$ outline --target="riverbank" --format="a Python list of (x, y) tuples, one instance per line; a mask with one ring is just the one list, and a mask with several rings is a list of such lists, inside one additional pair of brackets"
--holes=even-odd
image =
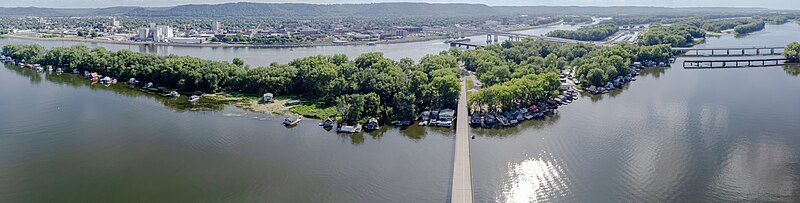
[(235, 47), (274, 48), (285, 48), (308, 47), (339, 46), (368, 45), (371, 43), (378, 44), (393, 44), (419, 42), (423, 41), (448, 39), (448, 36), (409, 37), (404, 39), (394, 40), (370, 41), (353, 41), (340, 44), (336, 44), (328, 41), (319, 43), (299, 44), (239, 44), (217, 43), (188, 44), (184, 43), (145, 42), (131, 41), (127, 40), (123, 41), (81, 38), (65, 37), (37, 37), (12, 34), (0, 35), (0, 38), (8, 38), (28, 40), (55, 41), (87, 42), (90, 43), (106, 43), (111, 44), (134, 45), (157, 46), (195, 47)]

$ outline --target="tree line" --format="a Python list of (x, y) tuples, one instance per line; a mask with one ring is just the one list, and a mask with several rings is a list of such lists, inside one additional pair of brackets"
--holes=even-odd
[(612, 24), (599, 24), (592, 26), (588, 27), (580, 28), (576, 30), (555, 30), (547, 33), (546, 36), (553, 37), (569, 39), (584, 41), (600, 41), (604, 40), (618, 31), (618, 27)]
[(651, 24), (648, 31), (643, 34), (639, 40), (639, 44), (649, 46), (649, 45), (668, 44), (674, 47), (688, 47), (694, 45), (695, 38), (704, 38), (706, 33), (705, 30), (693, 25), (685, 24), (674, 24), (669, 26), (665, 26), (660, 24)]
[(483, 83), (484, 88), (471, 95), (469, 105), (487, 111), (506, 110), (522, 105), (527, 105), (553, 98), (561, 93), (561, 84), (559, 80), (559, 74), (564, 70), (569, 68), (573, 69), (578, 80), (587, 85), (602, 85), (619, 77), (629, 74), (630, 63), (638, 61), (647, 61), (666, 62), (673, 55), (669, 45), (644, 46), (623, 43), (610, 47), (605, 47), (582, 43), (566, 44), (528, 39), (521, 42), (505, 42), (488, 46), (482, 49), (465, 51), (456, 54), (468, 70), (474, 71), (479, 80)]
[(311, 56), (294, 60), (287, 64), (273, 63), (266, 67), (249, 68), (240, 59), (235, 63), (207, 60), (194, 57), (173, 55), (163, 56), (139, 53), (127, 50), (109, 51), (102, 47), (91, 49), (84, 45), (76, 45), (69, 47), (56, 47), (49, 50), (39, 45), (28, 45), (12, 44), (2, 47), (2, 54), (25, 62), (94, 72), (107, 76), (126, 79), (133, 78), (145, 82), (152, 82), (157, 86), (171, 88), (188, 92), (198, 91), (205, 92), (236, 92), (259, 95), (266, 92), (274, 93), (278, 95), (312, 95), (320, 101), (330, 106), (347, 106), (351, 108), (341, 108), (345, 121), (362, 121), (369, 117), (377, 117), (383, 120), (410, 118), (423, 109), (428, 108), (454, 108), (459, 94), (458, 65), (455, 57), (446, 52), (436, 55), (424, 56), (419, 63), (407, 58), (396, 61), (384, 57), (382, 53), (365, 53), (351, 60), (345, 55), (340, 54), (329, 56)]
[(756, 22), (752, 22), (734, 27), (734, 31), (737, 33), (744, 34), (758, 31), (763, 30), (765, 26), (765, 22), (763, 21), (754, 21)]

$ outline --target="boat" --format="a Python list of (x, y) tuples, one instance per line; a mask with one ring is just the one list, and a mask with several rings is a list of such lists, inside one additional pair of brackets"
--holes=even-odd
[(61, 68), (56, 68), (56, 73), (63, 73), (63, 69)]
[(429, 120), (428, 122), (428, 120), (423, 120), (419, 122), (418, 125), (420, 126), (424, 126), (428, 125)]
[(338, 130), (337, 128), (337, 132), (342, 133), (357, 133), (361, 132), (362, 126), (363, 125), (358, 124), (354, 126), (349, 126), (345, 125), (341, 126)]
[(524, 120), (525, 120), (524, 115), (524, 114), (519, 111), (517, 111), (516, 115), (515, 113), (516, 117), (516, 120), (520, 122)]
[(451, 109), (442, 109), (439, 113), (438, 118), (439, 116), (438, 121), (435, 126), (447, 127), (451, 127), (452, 123), (455, 118), (455, 110)]
[(102, 84), (106, 85), (110, 85), (112, 83), (112, 79), (111, 78), (106, 76), (99, 80)]
[(509, 126), (510, 124), (506, 117), (501, 114), (498, 114), (496, 117), (496, 118), (498, 122), (501, 126)]
[(428, 124), (428, 125), (432, 126), (436, 126), (438, 124), (439, 114), (439, 110), (437, 109), (430, 112), (430, 118)]
[(302, 120), (302, 116), (298, 115), (292, 115), (288, 117), (283, 121), (283, 125), (288, 126), (293, 126), (300, 122)]
[(424, 126), (428, 124), (430, 117), (430, 112), (428, 111), (424, 111), (420, 114), (419, 118), (421, 122), (419, 124), (420, 126)]
[(461, 38), (459, 39), (449, 39), (444, 41), (444, 43), (448, 43), (459, 42), (467, 42), (472, 41), (468, 38)]
[(480, 126), (482, 123), (483, 118), (479, 113), (475, 112), (470, 116), (470, 125), (476, 127), (476, 126)]
[(327, 118), (323, 120), (323, 122), (318, 125), (325, 127), (326, 128), (332, 127), (335, 123), (333, 119), (329, 117), (327, 117)]
[(153, 83), (152, 82), (149, 82), (143, 86), (145, 87), (143, 88), (148, 89), (153, 87)]
[(178, 92), (174, 91), (170, 91), (167, 96), (172, 97), (179, 97), (180, 95)]
[(489, 127), (493, 126), (496, 122), (496, 118), (493, 114), (489, 114), (484, 117), (484, 125), (488, 127)]
[(399, 127), (405, 126), (409, 126), (411, 123), (412, 119), (408, 118), (406, 118), (402, 120), (397, 122), (395, 125)]
[(202, 97), (195, 95), (190, 96), (187, 100), (189, 102), (195, 102), (200, 101), (198, 100)]
[(380, 128), (377, 119), (373, 117), (374, 118), (370, 118), (366, 126), (366, 129), (369, 130), (378, 130)]
[(374, 42), (368, 42), (367, 45), (370, 46), (374, 46), (377, 44)]
[(47, 65), (46, 68), (47, 66), (47, 71), (50, 72), (54, 71), (53, 70), (53, 66), (51, 65)]

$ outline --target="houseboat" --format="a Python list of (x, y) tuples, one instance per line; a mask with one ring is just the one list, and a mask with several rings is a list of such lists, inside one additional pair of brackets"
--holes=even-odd
[(507, 126), (511, 125), (505, 116), (501, 114), (497, 114), (499, 115), (496, 115), (496, 118), (498, 122), (501, 126)]
[(483, 122), (483, 118), (479, 113), (475, 112), (470, 116), (470, 125), (474, 127), (480, 126)]
[(339, 129), (337, 129), (337, 132), (342, 133), (357, 133), (361, 132), (362, 128), (362, 125), (358, 124), (354, 126), (350, 126), (344, 125), (339, 127)]
[(444, 109), (439, 112), (438, 117), (438, 121), (435, 126), (447, 127), (451, 127), (452, 123), (455, 118), (455, 110), (451, 109)]
[(366, 129), (371, 131), (374, 130), (378, 130), (380, 128), (377, 119), (373, 117), (372, 119), (371, 117), (366, 125)]
[(327, 118), (323, 120), (324, 121), (320, 123), (320, 126), (323, 126), (324, 128), (328, 128), (333, 126), (335, 123), (333, 119), (329, 117), (327, 117)]
[(189, 102), (193, 102), (191, 103), (199, 101), (201, 97), (196, 95), (194, 95), (190, 96), (187, 100)]
[(396, 126), (400, 127), (404, 126), (408, 126), (411, 125), (412, 119), (408, 118), (406, 118), (396, 123)]
[(430, 112), (428, 111), (424, 111), (420, 114), (419, 118), (420, 122), (419, 123), (420, 126), (424, 126), (428, 124), (430, 117)]
[(437, 109), (430, 111), (430, 118), (428, 124), (428, 125), (432, 126), (436, 126), (438, 123), (439, 115), (440, 113), (438, 109)]
[(487, 114), (484, 118), (484, 125), (488, 127), (494, 126), (496, 123), (496, 116), (495, 118), (494, 114)]
[(293, 126), (300, 122), (302, 120), (302, 116), (298, 115), (292, 115), (288, 117), (283, 121), (283, 125), (288, 126)]

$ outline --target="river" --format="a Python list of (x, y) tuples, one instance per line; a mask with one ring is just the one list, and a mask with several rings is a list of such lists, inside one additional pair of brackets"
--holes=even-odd
[[(245, 111), (231, 106), (220, 106), (216, 111), (188, 111), (181, 102), (118, 86), (92, 85), (76, 76), (34, 72), (4, 64), (0, 71), (0, 180), (0, 202), (404, 202), (446, 202), (452, 169), (453, 129), (413, 127), (407, 129), (387, 128), (369, 134), (341, 135), (317, 127), (315, 120), (303, 120), (298, 127), (286, 128), (279, 124), (283, 117)], [(796, 90), (800, 85), (798, 66), (705, 70), (675, 68), (650, 68), (636, 81), (615, 92), (599, 96), (585, 96), (560, 110), (555, 116), (505, 129), (473, 129), (471, 144), (473, 186), (476, 202), (529, 202), (533, 201), (622, 202), (800, 201), (800, 140), (800, 96)], [(450, 48), (439, 41), (391, 45), (300, 48), (291, 51), (276, 49), (167, 47), (147, 53), (192, 55), (205, 58), (225, 60), (240, 56), (254, 65), (316, 54), (345, 53), (349, 55), (386, 48), (389, 57), (416, 57)], [(790, 23), (782, 25), (768, 25), (766, 30), (739, 37), (709, 38), (704, 46), (781, 45), (800, 40), (800, 25)], [(0, 39), (0, 44), (21, 42), (42, 44), (46, 46), (67, 46), (73, 42), (35, 41)], [(113, 49), (127, 49), (128, 45), (105, 45)]]
[[(328, 46), (284, 48), (246, 47), (201, 47), (179, 46), (151, 46), (87, 42), (65, 41), (49, 41), (7, 38), (0, 38), (0, 45), (11, 44), (31, 44), (36, 43), (48, 48), (55, 47), (65, 47), (77, 44), (83, 44), (93, 48), (101, 46), (109, 50), (128, 50), (145, 53), (164, 55), (187, 55), (206, 59), (227, 61), (231, 61), (237, 57), (243, 59), (249, 66), (266, 66), (274, 62), (285, 64), (297, 58), (318, 55), (346, 54), (351, 59), (368, 52), (381, 52), (387, 57), (396, 60), (403, 58), (410, 58), (418, 61), (424, 56), (430, 54), (437, 54), (450, 48), (449, 44), (442, 43), (445, 40), (432, 40), (406, 43), (366, 45)], [(559, 24), (530, 30), (514, 31), (518, 33), (537, 35), (546, 33), (553, 30), (574, 30), (584, 25)], [(473, 43), (486, 44), (486, 35), (468, 37)], [(591, 24), (596, 24), (603, 20), (598, 18)], [(505, 41), (505, 37), (500, 37)]]
[[(798, 66), (703, 70), (683, 69), (679, 60), (673, 67), (647, 70), (638, 80), (611, 94), (591, 97), (585, 96), (570, 105), (560, 108), (557, 116), (543, 121), (527, 122), (511, 129), (495, 130), (478, 129), (472, 132), (476, 137), (471, 144), (473, 183), (476, 202), (522, 202), (555, 201), (578, 202), (723, 202), (764, 201), (795, 202), (800, 200), (800, 149), (795, 146), (800, 143), (800, 102)], [(719, 38), (709, 38), (703, 47), (733, 47), (750, 45), (783, 46), (792, 41), (800, 41), (800, 27), (795, 22), (781, 25), (767, 25), (766, 30), (743, 36), (726, 35)]]

